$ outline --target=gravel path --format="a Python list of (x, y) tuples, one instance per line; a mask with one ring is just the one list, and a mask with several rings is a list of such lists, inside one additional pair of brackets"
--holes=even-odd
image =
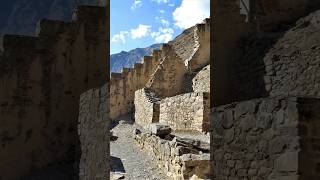
[(133, 136), (133, 131), (137, 126), (128, 118), (124, 118), (115, 124), (113, 124), (113, 137), (110, 143), (111, 167), (111, 179), (142, 180), (165, 180), (170, 179), (165, 175), (163, 171), (157, 168), (157, 166), (149, 155), (142, 151), (140, 149), (134, 141)]

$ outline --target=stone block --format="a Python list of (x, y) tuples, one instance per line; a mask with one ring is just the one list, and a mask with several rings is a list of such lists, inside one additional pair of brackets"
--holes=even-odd
[[(262, 179), (291, 179), (303, 178), (308, 179), (309, 177), (320, 178), (320, 174), (317, 167), (317, 162), (320, 162), (320, 158), (313, 153), (319, 153), (317, 143), (319, 138), (317, 133), (305, 133), (312, 131), (313, 127), (319, 127), (320, 123), (315, 119), (319, 119), (320, 99), (312, 98), (282, 98), (265, 98), (249, 100), (244, 102), (235, 103), (213, 108), (211, 116), (215, 117), (211, 119), (212, 129), (211, 140), (211, 153), (213, 157), (212, 165), (214, 170), (214, 176), (220, 179), (228, 178), (231, 176), (237, 179), (250, 178), (256, 176)], [(228, 119), (234, 119), (231, 124)]]
[(159, 136), (165, 136), (171, 133), (171, 129), (170, 126), (158, 123), (153, 123), (151, 124), (150, 124), (148, 128), (151, 132), (153, 134)]
[(164, 124), (168, 124), (173, 130), (192, 131), (196, 131), (205, 132), (209, 131), (209, 99), (207, 98), (209, 94), (204, 92), (199, 92), (197, 93), (188, 93), (163, 99), (160, 102), (160, 111), (159, 122)]
[(208, 179), (210, 172), (210, 153), (203, 153), (193, 146), (192, 144), (202, 144), (202, 142), (198, 142), (195, 140), (190, 139), (186, 139), (179, 137), (175, 137), (171, 140), (166, 140), (159, 137), (150, 133), (143, 133), (135, 135), (135, 140), (141, 148), (151, 154), (157, 162), (160, 168), (164, 170), (172, 179), (197, 179), (195, 178), (204, 179)]

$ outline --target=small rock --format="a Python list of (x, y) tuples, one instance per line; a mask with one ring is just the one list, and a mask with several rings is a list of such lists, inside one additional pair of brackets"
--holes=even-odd
[(125, 178), (124, 174), (120, 173), (122, 174), (118, 173), (115, 173), (117, 174), (113, 174), (111, 178), (111, 180), (125, 179), (123, 178)]

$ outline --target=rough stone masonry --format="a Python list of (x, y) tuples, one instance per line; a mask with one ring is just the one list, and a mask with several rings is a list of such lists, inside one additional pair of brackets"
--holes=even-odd
[(318, 166), (320, 162), (320, 157), (318, 154), (318, 145), (320, 137), (316, 130), (320, 125), (317, 119), (319, 117), (320, 103), (320, 99), (304, 98), (264, 98), (236, 103), (218, 107), (213, 109), (212, 120), (212, 127), (211, 152), (214, 175), (213, 179), (257, 179), (288, 179), (292, 180), (305, 179), (319, 179), (320, 177)]
[[(137, 133), (141, 130), (136, 130), (135, 140), (143, 151), (147, 151), (156, 161), (164, 172), (172, 179), (180, 180), (187, 179), (207, 179), (210, 175), (209, 151), (208, 147), (203, 149), (202, 145), (209, 141), (209, 137), (204, 134), (209, 131), (210, 95), (209, 83), (210, 85), (209, 45), (210, 19), (206, 19), (203, 23), (198, 24), (191, 28), (186, 30), (172, 41), (162, 46), (158, 58), (158, 64), (154, 70), (144, 88), (136, 90), (134, 98), (134, 107), (135, 123), (141, 126), (142, 133)], [(169, 127), (173, 131), (163, 131), (168, 134), (155, 134), (148, 128), (151, 127)], [(197, 139), (198, 136), (203, 138)], [(188, 139), (184, 139), (187, 135)]]
[(78, 164), (80, 146), (77, 131), (80, 95), (87, 90), (99, 87), (106, 83), (108, 78), (107, 45), (109, 28), (106, 21), (106, 7), (80, 6), (74, 14), (74, 20), (70, 22), (65, 22), (49, 20), (43, 20), (38, 23), (36, 37), (30, 37), (15, 35), (5, 35), (3, 39), (3, 51), (0, 57), (0, 102), (1, 106), (0, 111), (0, 179), (12, 180), (19, 179), (54, 164), (66, 163), (75, 164), (71, 170), (74, 178), (78, 177)]
[(79, 180), (100, 179), (109, 179), (110, 169), (109, 141), (110, 137), (109, 124), (110, 121), (108, 116), (110, 111), (109, 102), (109, 88), (108, 83), (99, 89), (92, 89), (82, 94), (80, 98), (79, 121), (78, 128), (79, 138), (81, 145), (81, 156), (79, 168)]
[[(222, 180), (226, 179), (279, 180), (311, 180), (320, 178), (319, 163), (319, 135), (316, 131), (319, 127), (319, 88), (317, 76), (319, 57), (319, 12), (320, 6), (318, 2), (306, 0), (293, 1), (249, 1), (249, 21), (245, 21), (244, 17), (238, 11), (239, 1), (218, 1), (214, 2), (214, 49), (213, 56), (214, 60), (212, 77), (213, 83), (212, 91), (213, 96), (212, 100), (214, 107), (211, 111), (211, 163), (213, 179)], [(227, 16), (234, 23), (222, 23)], [(230, 31), (236, 26), (240, 29), (235, 33)]]

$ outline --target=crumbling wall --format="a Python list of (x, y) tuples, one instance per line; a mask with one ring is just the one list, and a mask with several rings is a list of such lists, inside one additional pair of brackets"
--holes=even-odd
[[(213, 21), (214, 25), (213, 70), (212, 76), (213, 84), (212, 91), (214, 108), (211, 115), (211, 152), (213, 179), (319, 179), (319, 172), (316, 167), (319, 162), (316, 145), (318, 136), (313, 128), (318, 128), (318, 122), (313, 120), (318, 119), (319, 106), (319, 99), (311, 99), (318, 98), (319, 94), (317, 75), (319, 55), (319, 12), (315, 12), (308, 16), (299, 20), (295, 26), (293, 22), (309, 13), (313, 9), (319, 9), (319, 2), (306, 0), (290, 1), (257, 1), (256, 7), (249, 6), (254, 16), (249, 17), (250, 21), (246, 24), (240, 21), (245, 28), (236, 33), (228, 28), (240, 26), (235, 21), (238, 17), (236, 5), (236, 1), (222, 1), (216, 0), (213, 5), (214, 9)], [(232, 19), (230, 23), (222, 24), (223, 19)]]
[[(317, 112), (319, 112), (319, 99), (291, 98), (265, 98), (263, 99), (256, 99), (222, 106), (212, 109), (212, 115), (211, 126), (213, 131), (211, 141), (212, 167), (215, 179), (238, 178), (275, 179), (318, 179), (320, 174), (315, 165), (320, 161), (315, 149), (309, 148), (315, 144), (309, 138), (319, 138), (318, 134), (312, 133), (312, 126), (315, 128), (319, 126), (319, 122), (312, 121), (318, 117)], [(313, 161), (307, 161), (312, 157)]]
[(124, 68), (122, 73), (112, 73), (111, 76), (110, 94), (111, 100), (110, 98), (111, 108), (110, 117), (115, 118), (121, 115), (129, 113), (133, 111), (134, 105), (134, 94), (136, 90), (141, 89), (146, 86), (146, 84), (151, 77), (159, 63), (159, 57), (161, 53), (161, 50), (154, 50), (151, 56), (144, 56), (142, 64), (135, 64), (133, 69), (129, 68)]
[(209, 125), (210, 93), (200, 92), (198, 93), (190, 93), (182, 94), (177, 96), (166, 98), (161, 100), (160, 105), (160, 115), (159, 122), (161, 123), (168, 124), (173, 130), (190, 131), (197, 131), (204, 132), (209, 131)]
[(110, 110), (109, 103), (109, 85), (107, 84), (99, 89), (92, 89), (80, 95), (79, 120), (78, 131), (80, 139), (81, 147), (81, 156), (79, 170), (79, 180), (96, 179), (109, 179), (110, 169), (109, 141), (110, 137), (109, 124), (110, 120), (108, 115)]
[(193, 83), (193, 91), (196, 92), (210, 92), (210, 65), (206, 66), (205, 66), (202, 70), (198, 72), (194, 78), (192, 79)]
[(195, 35), (196, 42), (195, 46), (193, 50), (193, 55), (186, 60), (186, 63), (189, 69), (193, 71), (198, 70), (209, 64), (210, 60), (210, 29), (211, 19), (209, 18), (204, 20), (204, 22), (195, 26)]
[[(291, 67), (292, 66), (300, 67), (290, 63), (301, 57), (300, 52), (304, 52), (303, 47), (305, 45), (311, 49), (317, 40), (318, 35), (310, 33), (317, 31), (317, 22), (309, 20), (303, 24), (303, 22), (293, 28), (282, 38), (283, 34), (294, 25), (295, 21), (311, 12), (320, 8), (320, 3), (312, 0), (298, 0), (293, 2), (288, 0), (281, 1), (275, 0), (250, 1), (249, 6), (249, 18), (247, 22), (244, 15), (239, 14), (239, 1), (235, 0), (225, 1), (213, 1), (213, 20), (214, 28), (212, 49), (213, 55), (213, 66), (212, 79), (214, 85), (212, 91), (217, 95), (212, 98), (212, 105), (221, 105), (236, 101), (241, 101), (254, 98), (265, 97), (277, 94), (288, 94), (289, 91), (304, 91), (303, 94), (315, 94), (315, 92), (306, 92), (305, 85), (300, 85), (308, 72), (303, 72), (301, 77), (297, 72), (302, 71)], [(304, 42), (303, 32), (314, 37), (312, 42)], [(288, 80), (284, 81), (281, 78), (287, 75), (284, 74), (293, 74), (288, 76)], [(294, 46), (286, 47), (289, 41), (296, 45)], [(302, 95), (298, 92), (296, 92), (290, 95)], [(289, 33), (291, 31), (297, 31), (297, 34)], [(232, 20), (225, 24), (225, 19)], [(297, 54), (292, 54), (295, 48)], [(304, 55), (304, 58), (313, 57)], [(290, 82), (291, 86), (286, 83), (281, 82)], [(312, 91), (309, 86), (307, 91)], [(313, 83), (305, 83), (311, 86)], [(281, 37), (282, 40), (278, 41)], [(309, 66), (304, 64), (305, 67)], [(312, 24), (311, 26), (306, 24)], [(267, 54), (267, 57), (263, 57)]]
[(167, 44), (166, 44), (162, 46), (162, 48), (161, 61), (151, 78), (147, 84), (146, 87), (151, 89), (152, 91), (156, 93), (157, 96), (161, 98), (173, 96), (180, 94), (185, 92), (184, 85), (185, 81), (185, 75), (187, 71), (187, 69), (184, 64), (183, 62), (177, 55), (171, 46)]
[(302, 178), (306, 175), (302, 170), (304, 165), (300, 155), (309, 149), (304, 147), (300, 139), (302, 130), (300, 124), (304, 121), (299, 112), (300, 99), (294, 98), (288, 98), (282, 99), (259, 99), (242, 102), (219, 107), (213, 110), (212, 121), (213, 132), (211, 142), (211, 150), (213, 161), (212, 161), (214, 177), (218, 179), (231, 178), (238, 178), (279, 179), (283, 178), (292, 179), (298, 179), (300, 175)]
[(210, 55), (210, 18), (204, 20), (204, 22), (197, 24), (192, 27), (187, 29), (173, 40), (168, 43), (172, 48), (179, 58), (184, 62), (186, 67), (187, 67), (191, 70), (196, 70), (203, 67), (209, 63)]
[(135, 140), (141, 148), (143, 150), (144, 150), (154, 158), (160, 168), (165, 171), (168, 176), (172, 179), (176, 180), (191, 179), (208, 179), (210, 172), (210, 156), (208, 152), (209, 144), (201, 141), (189, 139), (185, 139), (177, 137), (173, 137), (165, 139), (163, 139), (155, 135), (148, 133), (141, 133), (135, 135)]
[(266, 90), (270, 96), (302, 96), (319, 97), (320, 95), (319, 82), (320, 84), (319, 75), (320, 47), (320, 23), (318, 20), (320, 17), (320, 11), (316, 11), (308, 16), (299, 20), (295, 26), (283, 35), (264, 57), (263, 61), (266, 66), (265, 69), (264, 83), (266, 84)]
[(138, 90), (135, 93), (134, 103), (135, 107), (135, 114), (134, 112), (135, 118), (135, 122), (140, 125), (145, 127), (150, 124), (152, 123), (159, 122), (160, 107), (159, 100), (161, 100), (157, 98), (154, 93), (149, 90), (145, 88)]
[(72, 162), (76, 160), (78, 151), (77, 121), (79, 108), (79, 97), (81, 93), (91, 88), (102, 86), (107, 80), (109, 67), (107, 61), (108, 53), (106, 49), (108, 35), (106, 21), (106, 9), (102, 7), (80, 6), (77, 11), (75, 21), (67, 22), (44, 20), (39, 23), (36, 37), (30, 37), (11, 35), (5, 35), (3, 41), (4, 51), (0, 63), (0, 102), (1, 106), (0, 117), (0, 139), (1, 144), (0, 153), (0, 166), (1, 170), (0, 177), (4, 179), (19, 179), (28, 173), (46, 166), (51, 163), (62, 161)]

